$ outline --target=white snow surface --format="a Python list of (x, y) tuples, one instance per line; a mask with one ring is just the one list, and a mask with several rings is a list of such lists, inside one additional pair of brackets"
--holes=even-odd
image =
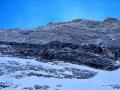
[[(38, 90), (115, 90), (120, 89), (119, 87), (117, 88), (114, 87), (114, 85), (120, 85), (120, 69), (119, 69), (115, 71), (105, 71), (91, 68), (86, 66), (82, 66), (68, 63), (61, 62), (57, 62), (57, 65), (51, 62), (47, 63), (37, 61), (33, 59), (25, 59), (10, 57), (0, 57), (0, 64), (4, 63), (8, 63), (10, 61), (14, 61), (19, 63), (23, 65), (27, 64), (36, 65), (41, 65), (46, 68), (56, 68), (60, 69), (66, 67), (74, 67), (79, 69), (93, 71), (97, 72), (97, 75), (89, 79), (63, 79), (42, 77), (30, 76), (32, 77), (26, 76), (22, 78), (17, 79), (11, 76), (14, 74), (19, 74), (23, 72), (21, 71), (15, 72), (9, 75), (9, 73), (4, 75), (0, 76), (0, 82), (5, 82), (11, 84), (13, 85), (10, 87), (5, 88), (1, 88), (0, 90), (30, 90), (28, 89), (22, 89), (25, 87), (33, 87), (35, 86), (33, 85), (38, 85), (42, 86), (46, 85), (50, 87), (46, 89), (35, 89)], [(46, 73), (44, 72), (37, 72), (40, 73)], [(65, 72), (68, 73), (70, 72)], [(34, 88), (32, 89), (35, 90)], [(29, 72), (28, 70), (27, 72)], [(35, 72), (34, 70), (33, 72)]]

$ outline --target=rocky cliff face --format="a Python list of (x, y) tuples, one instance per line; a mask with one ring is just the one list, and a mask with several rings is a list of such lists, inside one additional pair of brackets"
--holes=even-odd
[(1, 30), (0, 33), (0, 51), (1, 55), (7, 55), (20, 57), (25, 58), (35, 58), (39, 61), (41, 57), (43, 61), (62, 61), (79, 64), (80, 65), (85, 65), (96, 68), (107, 70), (115, 70), (120, 67), (120, 65), (116, 63), (120, 61), (120, 22), (118, 19), (114, 18), (108, 18), (103, 21), (95, 21), (80, 19), (73, 20), (68, 22), (56, 23), (50, 23), (46, 26), (44, 26), (30, 30), (16, 29)]

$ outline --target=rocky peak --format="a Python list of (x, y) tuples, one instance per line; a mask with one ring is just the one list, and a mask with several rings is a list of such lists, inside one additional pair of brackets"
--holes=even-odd
[(105, 22), (112, 23), (116, 22), (120, 22), (120, 20), (116, 18), (110, 17), (107, 18), (103, 21)]

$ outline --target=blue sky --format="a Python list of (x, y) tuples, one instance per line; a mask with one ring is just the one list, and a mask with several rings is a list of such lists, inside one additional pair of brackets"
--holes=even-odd
[(45, 25), (49, 22), (54, 22), (67, 21), (78, 18), (89, 19), (98, 20), (102, 20), (107, 17), (113, 17), (120, 18), (120, 0), (0, 0), (0, 28), (14, 28), (18, 27), (27, 28), (33, 28), (38, 26)]

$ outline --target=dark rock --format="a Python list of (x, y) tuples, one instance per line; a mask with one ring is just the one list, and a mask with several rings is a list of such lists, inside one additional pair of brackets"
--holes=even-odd
[(10, 87), (10, 84), (2, 82), (0, 82), (0, 89)]
[(84, 19), (74, 19), (76, 20), (72, 20), (72, 22), (79, 22), (83, 20)]
[[(1, 52), (1, 54), (6, 55), (10, 55), (25, 58), (36, 58), (40, 57), (47, 60), (48, 61), (52, 61), (59, 60), (72, 63), (79, 64), (79, 65), (82, 64), (90, 66), (96, 68), (107, 70), (114, 70), (120, 67), (114, 65), (114, 59), (117, 59), (119, 56), (119, 51), (116, 51), (116, 49), (106, 48), (90, 44), (91, 45), (85, 45), (83, 46), (75, 44), (69, 43), (65, 43), (58, 41), (54, 41), (46, 44), (40, 45), (31, 44), (19, 43), (15, 43), (11, 42), (9, 43), (5, 43), (6, 46), (7, 45), (9, 46), (4, 48), (0, 48), (1, 49), (4, 49)], [(97, 57), (96, 54), (99, 54)]]
[(36, 85), (34, 86), (35, 90), (48, 90), (48, 86), (47, 88), (45, 84), (45, 86)]
[(106, 22), (111, 23), (116, 22), (120, 22), (119, 19), (110, 17), (108, 18), (107, 18), (103, 21)]
[(112, 88), (117, 90), (118, 89), (119, 90), (120, 89), (120, 85), (106, 85), (111, 87), (112, 87)]
[(32, 87), (25, 87), (21, 90), (34, 90), (34, 88)]

